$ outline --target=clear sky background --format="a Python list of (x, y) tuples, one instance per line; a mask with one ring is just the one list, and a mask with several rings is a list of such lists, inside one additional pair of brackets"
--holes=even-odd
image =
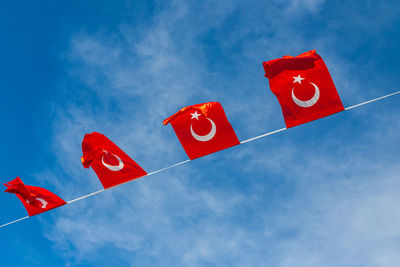
[[(278, 101), (271, 92), (261, 62), (289, 55), (296, 55), (314, 49), (324, 58), (345, 107), (400, 90), (400, 16), (399, 1), (326, 1), (322, 0), (246, 1), (225, 0), (221, 1), (17, 1), (3, 2), (0, 9), (0, 121), (0, 166), (2, 183), (20, 176), (26, 184), (44, 187), (67, 201), (102, 188), (92, 169), (84, 169), (80, 162), (82, 137), (95, 130), (106, 135), (149, 172), (188, 159), (170, 125), (163, 126), (162, 121), (184, 106), (211, 101), (220, 101), (240, 140), (285, 127)], [(400, 266), (400, 135), (400, 95), (334, 115), (272, 136), (216, 153), (164, 172), (140, 179), (89, 198), (0, 229), (1, 266), (353, 266)], [(14, 195), (0, 193), (0, 224), (26, 216), (26, 211)]]

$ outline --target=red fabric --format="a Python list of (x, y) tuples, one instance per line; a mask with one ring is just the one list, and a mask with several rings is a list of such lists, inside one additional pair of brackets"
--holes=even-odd
[(187, 154), (191, 160), (197, 158), (240, 144), (240, 143), (231, 125), (228, 120), (220, 103), (216, 102), (210, 102), (206, 103), (194, 105), (183, 108), (175, 114), (163, 121), (164, 126), (170, 122), (178, 138)]
[(4, 192), (13, 193), (20, 199), (27, 211), (30, 216), (36, 215), (66, 204), (66, 202), (59, 197), (53, 193), (43, 188), (33, 186), (25, 185), (19, 177), (17, 178), (5, 184), (4, 184), (7, 188)]
[[(296, 57), (288, 56), (263, 63), (265, 71), (265, 75), (269, 80), (270, 87), (280, 103), (287, 128), (292, 127), (324, 117), (344, 110), (342, 103), (328, 70), (322, 58), (317, 54), (315, 50), (311, 50)], [(311, 100), (314, 105), (306, 101)], [(318, 99), (316, 98), (319, 90), (319, 95)]]
[(117, 146), (104, 135), (96, 132), (89, 134), (85, 134), (82, 144), (83, 157), (81, 158), (83, 166), (86, 168), (92, 167), (98, 177), (104, 188), (109, 188), (122, 183), (141, 177), (147, 174), (141, 167)]

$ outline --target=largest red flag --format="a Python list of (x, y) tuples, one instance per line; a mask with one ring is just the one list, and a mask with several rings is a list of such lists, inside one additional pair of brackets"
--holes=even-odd
[(240, 143), (231, 125), (228, 120), (220, 103), (216, 102), (209, 102), (206, 103), (194, 105), (183, 108), (175, 114), (164, 120), (163, 124), (165, 125), (171, 123), (174, 130), (183, 147), (190, 159), (194, 159), (202, 156), (240, 144)]
[(108, 188), (143, 176), (147, 174), (144, 170), (123, 151), (104, 135), (96, 132), (89, 134), (85, 134), (82, 144), (83, 155), (81, 159), (84, 167), (87, 168), (91, 167), (96, 173), (104, 188)]
[(4, 192), (13, 193), (20, 199), (27, 211), (30, 217), (32, 216), (55, 208), (66, 204), (66, 202), (59, 197), (53, 193), (43, 188), (29, 185), (25, 185), (19, 177), (9, 182), (4, 184), (7, 188)]
[(344, 110), (342, 103), (328, 70), (322, 58), (313, 50), (294, 57), (290, 56), (286, 56), (263, 63), (265, 71), (265, 75), (269, 80), (271, 90), (277, 97), (280, 102), (286, 125), (288, 128), (327, 116)]

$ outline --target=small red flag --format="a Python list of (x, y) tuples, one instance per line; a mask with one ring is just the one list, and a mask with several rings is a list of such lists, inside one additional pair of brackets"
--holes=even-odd
[(265, 71), (265, 75), (269, 80), (270, 87), (280, 103), (287, 128), (292, 127), (330, 115), (344, 110), (342, 103), (328, 70), (322, 58), (316, 52), (315, 50), (304, 53), (296, 57), (288, 56), (263, 63)]
[(231, 125), (228, 120), (220, 103), (216, 102), (209, 102), (207, 103), (199, 104), (186, 107), (183, 108), (175, 114), (163, 121), (164, 126), (170, 122), (178, 138), (187, 154), (191, 160), (197, 158), (240, 144), (240, 143)]
[(27, 211), (30, 216), (36, 215), (66, 204), (66, 202), (62, 199), (53, 193), (43, 188), (27, 185), (26, 186), (18, 176), (17, 178), (9, 182), (4, 184), (7, 188), (4, 192), (13, 193), (20, 199)]
[(96, 132), (89, 134), (85, 134), (82, 144), (83, 157), (81, 157), (82, 163), (85, 168), (89, 168), (90, 165), (97, 175), (104, 188), (109, 188), (122, 183), (144, 176), (147, 174), (143, 169), (124, 152), (104, 135)]

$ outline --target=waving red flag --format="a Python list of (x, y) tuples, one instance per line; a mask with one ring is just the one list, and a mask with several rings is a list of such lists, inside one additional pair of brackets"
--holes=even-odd
[(282, 110), (287, 128), (292, 127), (330, 115), (344, 110), (342, 103), (328, 70), (322, 58), (317, 54), (315, 50), (311, 50), (296, 57), (288, 56), (263, 63), (265, 71), (265, 75), (269, 80), (270, 87), (272, 91), (276, 96), (281, 105)]
[(104, 188), (108, 188), (134, 179), (141, 177), (147, 174), (141, 167), (117, 146), (104, 135), (96, 132), (89, 134), (85, 134), (82, 144), (83, 157), (81, 158), (83, 166), (86, 168), (92, 167), (102, 184)]
[(25, 185), (19, 177), (17, 178), (5, 184), (4, 184), (7, 188), (4, 192), (13, 193), (20, 199), (27, 211), (30, 217), (32, 216), (55, 208), (66, 204), (66, 202), (59, 197), (53, 193), (43, 188), (33, 186)]
[(231, 125), (228, 120), (220, 103), (216, 102), (210, 102), (206, 103), (194, 105), (183, 108), (175, 114), (163, 121), (164, 126), (170, 122), (179, 140), (190, 159), (194, 159), (240, 144), (240, 143)]

